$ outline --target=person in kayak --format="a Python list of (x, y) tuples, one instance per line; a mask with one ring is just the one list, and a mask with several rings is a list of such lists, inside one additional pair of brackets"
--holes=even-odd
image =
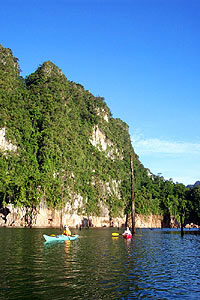
[(65, 224), (64, 229), (63, 235), (70, 236), (71, 236), (71, 232), (68, 226), (66, 225)]
[(127, 225), (126, 229), (122, 235), (132, 235), (132, 234), (128, 226)]

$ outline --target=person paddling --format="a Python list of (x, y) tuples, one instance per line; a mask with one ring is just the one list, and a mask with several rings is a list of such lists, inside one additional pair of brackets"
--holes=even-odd
[(68, 226), (66, 225), (65, 224), (64, 229), (63, 235), (70, 236), (71, 236), (71, 232)]
[(132, 234), (128, 226), (127, 225), (126, 229), (122, 235), (125, 236), (132, 236)]

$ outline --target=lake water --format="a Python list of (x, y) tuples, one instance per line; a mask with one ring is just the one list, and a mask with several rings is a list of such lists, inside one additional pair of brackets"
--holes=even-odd
[(71, 229), (73, 233), (79, 233), (80, 239), (69, 242), (45, 243), (42, 234), (60, 234), (59, 229), (34, 229), (0, 228), (0, 300), (13, 299), (27, 300), (92, 299), (174, 299), (200, 299), (200, 232), (186, 232), (182, 239), (180, 232), (169, 230), (137, 230), (136, 236), (127, 241), (120, 236), (116, 238), (112, 238), (112, 232), (119, 232), (115, 229), (84, 229), (80, 231)]

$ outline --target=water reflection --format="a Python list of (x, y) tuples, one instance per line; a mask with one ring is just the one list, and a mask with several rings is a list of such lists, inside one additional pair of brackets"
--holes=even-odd
[(178, 231), (148, 230), (138, 230), (136, 235), (128, 241), (121, 236), (113, 237), (111, 229), (93, 229), (76, 232), (81, 235), (78, 240), (52, 243), (44, 243), (42, 233), (51, 234), (50, 229), (6, 229), (0, 228), (0, 299), (27, 299), (31, 300), (54, 299), (159, 299), (200, 299), (199, 283), (200, 279), (199, 271), (200, 263), (200, 235), (187, 233), (182, 239)]
[(71, 244), (71, 242), (72, 241), (68, 240), (64, 242), (64, 247), (66, 255), (67, 253), (68, 255), (70, 250)]

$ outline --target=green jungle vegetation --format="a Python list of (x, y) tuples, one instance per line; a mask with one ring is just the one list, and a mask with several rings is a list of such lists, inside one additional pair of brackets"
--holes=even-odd
[[(43, 63), (36, 71), (25, 78), (21, 77), (18, 59), (14, 57), (11, 50), (0, 45), (0, 130), (6, 129), (6, 140), (15, 145), (17, 150), (8, 150), (0, 149), (0, 206), (4, 207), (10, 202), (16, 206), (35, 207), (44, 199), (49, 207), (60, 207), (66, 202), (73, 204), (76, 195), (82, 195), (83, 205), (79, 209), (79, 213), (100, 215), (101, 203), (107, 204), (111, 218), (129, 212), (131, 207), (131, 185), (130, 154), (133, 158), (135, 198), (135, 205), (136, 213), (147, 215), (151, 214), (168, 216), (173, 215), (179, 220), (182, 214), (186, 221), (200, 224), (200, 186), (188, 188), (182, 184), (176, 183), (171, 180), (166, 180), (161, 176), (152, 174), (141, 164), (137, 155), (132, 147), (127, 124), (120, 120), (113, 118), (111, 113), (103, 98), (94, 96), (81, 85), (67, 79), (59, 68), (49, 61)], [(106, 151), (100, 144), (96, 147), (91, 143), (93, 132), (98, 128), (103, 134), (107, 143)]]

